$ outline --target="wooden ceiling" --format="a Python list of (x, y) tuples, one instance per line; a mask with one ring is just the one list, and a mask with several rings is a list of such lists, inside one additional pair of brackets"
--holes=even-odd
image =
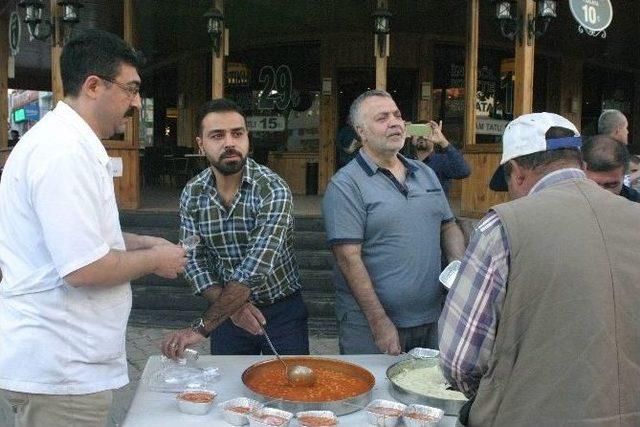
[[(262, 46), (295, 39), (306, 40), (319, 39), (322, 34), (339, 33), (371, 33), (373, 22), (371, 15), (375, 6), (374, 0), (226, 0), (225, 5), (225, 23), (230, 32), (231, 50)], [(208, 52), (209, 47), (205, 21), (202, 16), (212, 4), (212, 0), (135, 0), (137, 46), (147, 56), (149, 70), (161, 68), (162, 64), (175, 63), (188, 52)], [(640, 8), (636, 2), (613, 0), (614, 20), (607, 32), (607, 39), (595, 38), (578, 33), (577, 26), (570, 13), (567, 1), (558, 1), (559, 18), (551, 23), (548, 33), (538, 40), (539, 51), (554, 55), (570, 55), (625, 68), (640, 69), (638, 49), (634, 47), (640, 34)], [(392, 38), (394, 32), (415, 33), (417, 37), (427, 33), (443, 39), (463, 40), (466, 29), (466, 0), (390, 0)], [(9, 81), (9, 87), (44, 89), (49, 85), (50, 61), (50, 42), (30, 41), (24, 24), (19, 56), (16, 59), (16, 78)], [(83, 0), (85, 6), (80, 12), (81, 22), (74, 28), (74, 32), (89, 28), (100, 28), (119, 34), (123, 34), (122, 21), (123, 0)], [(513, 44), (500, 36), (493, 15), (493, 8), (489, 0), (481, 0), (481, 44), (510, 48)], [(11, 11), (18, 10), (18, 0), (9, 0), (0, 10), (5, 19)]]

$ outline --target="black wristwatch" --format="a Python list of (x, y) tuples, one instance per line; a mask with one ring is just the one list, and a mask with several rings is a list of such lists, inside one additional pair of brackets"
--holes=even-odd
[(196, 319), (191, 323), (191, 329), (195, 332), (199, 333), (201, 335), (205, 338), (209, 338), (210, 332), (206, 331), (204, 320), (202, 317), (200, 317)]

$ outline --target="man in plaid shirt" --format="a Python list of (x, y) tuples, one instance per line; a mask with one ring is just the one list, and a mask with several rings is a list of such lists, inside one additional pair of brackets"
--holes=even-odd
[(169, 357), (179, 357), (186, 347), (200, 342), (211, 334), (211, 354), (250, 354), (271, 353), (263, 336), (263, 327), (267, 331), (278, 351), (284, 354), (308, 354), (308, 314), (301, 296), (298, 266), (293, 255), (294, 223), (292, 212), (292, 195), (285, 181), (271, 170), (248, 158), (249, 140), (245, 117), (237, 105), (227, 99), (216, 99), (204, 104), (198, 113), (199, 135), (196, 139), (211, 165), (187, 184), (182, 193), (180, 204), (181, 226), (181, 239), (194, 235), (200, 236), (200, 243), (190, 252), (185, 274), (198, 293), (205, 297), (211, 305), (201, 318), (196, 319), (190, 327), (168, 335), (162, 343), (162, 352)]

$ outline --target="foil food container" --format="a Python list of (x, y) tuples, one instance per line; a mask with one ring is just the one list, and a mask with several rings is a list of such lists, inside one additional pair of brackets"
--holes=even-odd
[[(375, 426), (384, 427), (392, 427), (396, 426), (406, 407), (404, 404), (387, 400), (377, 399), (368, 404), (365, 409), (368, 423)], [(386, 411), (389, 410), (396, 412), (398, 415), (394, 415), (382, 412), (380, 410)]]
[(445, 288), (450, 289), (452, 286), (456, 278), (461, 266), (461, 261), (458, 260), (454, 260), (443, 270), (439, 276), (439, 280)]
[(431, 349), (429, 348), (415, 347), (408, 352), (408, 354), (415, 358), (420, 359), (429, 359), (434, 360), (437, 365), (438, 362), (439, 354), (440, 354), (439, 350)]
[[(251, 412), (248, 417), (250, 426), (253, 427), (285, 427), (289, 426), (290, 422), (294, 415), (290, 412), (282, 410), (275, 408), (268, 407), (264, 407), (254, 412)], [(278, 417), (284, 419), (283, 423), (278, 424), (270, 423), (261, 417), (268, 416)]]
[(330, 427), (338, 425), (338, 419), (336, 415), (331, 411), (304, 411), (296, 413), (296, 416), (298, 423), (301, 427), (307, 427), (311, 425), (304, 422), (304, 416), (311, 417), (317, 417), (315, 418), (326, 420), (326, 424), (318, 425), (320, 424), (313, 424), (313, 426), (318, 427)]
[(339, 416), (358, 411), (364, 408), (371, 399), (372, 390), (375, 384), (375, 377), (366, 369), (356, 364), (335, 359), (305, 356), (297, 356), (293, 357), (285, 357), (285, 362), (293, 365), (297, 364), (307, 366), (312, 369), (317, 368), (323, 368), (339, 372), (362, 379), (368, 384), (367, 391), (349, 398), (338, 400), (317, 402), (299, 401), (282, 399), (277, 396), (267, 396), (251, 389), (247, 384), (247, 380), (254, 374), (259, 367), (272, 364), (277, 369), (282, 369), (280, 362), (275, 359), (259, 362), (247, 368), (242, 375), (242, 380), (251, 397), (263, 402), (267, 402), (270, 406), (274, 406), (293, 413), (316, 410), (323, 411), (331, 411)]
[[(249, 413), (261, 409), (263, 405), (259, 402), (255, 400), (244, 397), (240, 397), (234, 399), (228, 400), (220, 404), (222, 411), (224, 420), (230, 424), (238, 426), (249, 424), (248, 417)], [(249, 412), (245, 413), (236, 412), (231, 410), (234, 407), (239, 407), (248, 408)]]
[(411, 404), (405, 408), (403, 415), (404, 424), (408, 427), (436, 427), (444, 415), (444, 411), (441, 409), (418, 404)]

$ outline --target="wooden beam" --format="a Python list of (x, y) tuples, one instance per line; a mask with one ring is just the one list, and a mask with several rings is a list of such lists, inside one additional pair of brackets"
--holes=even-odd
[(321, 91), (319, 126), (319, 139), (320, 143), (318, 157), (318, 193), (323, 194), (335, 170), (336, 162), (336, 140), (337, 118), (337, 76), (335, 64), (335, 53), (334, 48), (339, 39), (334, 36), (326, 36), (321, 40), (320, 57), (320, 70), (321, 78), (331, 86), (331, 91), (327, 94)]
[(0, 45), (0, 149), (8, 147), (8, 97), (7, 93), (8, 87), (8, 68), (9, 46), (9, 38), (7, 29), (9, 28), (9, 21), (10, 9), (6, 6), (0, 14)]
[[(218, 56), (212, 48), (212, 99), (220, 98), (224, 97), (224, 69), (225, 49), (227, 32), (223, 31), (220, 49)], [(224, 0), (213, 0), (213, 6), (224, 13)]]
[(581, 129), (582, 101), (583, 61), (577, 58), (567, 57), (563, 57), (560, 61), (560, 109), (559, 114), (572, 122), (579, 131)]
[(387, 63), (388, 57), (382, 57), (376, 56), (376, 70), (375, 74), (376, 76), (375, 88), (379, 90), (386, 90), (387, 86)]
[[(124, 139), (124, 145), (120, 142), (117, 149), (113, 148), (109, 148), (110, 144), (106, 144), (108, 148), (109, 156), (121, 158), (123, 163), (123, 176), (114, 178), (114, 186), (119, 207), (123, 209), (138, 209), (140, 206), (140, 194), (141, 190), (139, 144), (139, 111), (135, 110), (131, 118), (129, 118), (126, 124)], [(137, 45), (137, 34), (135, 30), (135, 5), (134, 0), (124, 0), (123, 7), (123, 37), (126, 42), (133, 46)]]
[(467, 145), (471, 145), (475, 144), (476, 136), (476, 101), (478, 66), (479, 19), (479, 4), (480, 0), (468, 0), (467, 19), (466, 54), (465, 63), (465, 101), (464, 124), (464, 133), (463, 144)]
[(536, 9), (535, 4), (535, 0), (518, 0), (518, 5), (519, 25), (521, 29), (520, 34), (516, 38), (514, 105), (514, 117), (524, 114), (532, 112), (533, 94), (535, 38), (531, 37), (527, 29), (527, 22), (535, 17)]
[[(390, 47), (390, 35), (380, 36), (376, 34), (374, 37), (374, 55), (376, 59), (375, 64), (375, 87), (379, 90), (386, 90), (387, 86), (387, 66)], [(377, 0), (377, 8), (383, 10), (388, 10), (388, 0)], [(384, 52), (381, 52), (379, 48), (382, 42), (387, 45)], [(379, 38), (383, 37), (383, 39)]]
[[(434, 119), (433, 103), (434, 105), (433, 94), (434, 56), (434, 44), (431, 38), (423, 37), (422, 41), (419, 46), (418, 61), (418, 80), (420, 84), (419, 89), (417, 119), (422, 121)], [(429, 93), (422, 93), (425, 89)]]
[(125, 0), (123, 10), (123, 33), (124, 40), (134, 46), (137, 44), (137, 35), (135, 29), (135, 13), (134, 4), (133, 0)]
[(54, 25), (54, 30), (51, 36), (52, 45), (51, 56), (51, 85), (53, 106), (55, 106), (59, 100), (63, 99), (63, 87), (60, 69), (60, 57), (65, 34), (59, 22), (61, 22), (62, 10), (62, 6), (58, 6), (57, 1), (50, 1), (50, 11), (51, 21), (56, 23), (58, 25)]

